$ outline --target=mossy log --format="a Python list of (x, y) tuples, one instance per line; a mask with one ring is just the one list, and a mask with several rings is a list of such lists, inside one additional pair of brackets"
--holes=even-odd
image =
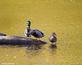
[(5, 35), (7, 36), (0, 36), (0, 45), (42, 45), (47, 43), (44, 41), (39, 40), (30, 38), (19, 36), (9, 36)]

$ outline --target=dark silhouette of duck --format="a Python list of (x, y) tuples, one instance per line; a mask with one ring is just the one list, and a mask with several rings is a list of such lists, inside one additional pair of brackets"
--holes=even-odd
[(55, 31), (54, 33), (51, 33), (53, 34), (49, 37), (49, 41), (52, 43), (50, 47), (53, 48), (58, 47), (56, 46), (57, 38)]
[(31, 35), (37, 38), (41, 38), (44, 37), (44, 33), (37, 29), (33, 29), (35, 30), (32, 30)]
[(27, 27), (25, 32), (25, 36), (30, 37), (32, 36), (36, 38), (40, 38), (44, 37), (44, 33), (41, 31), (37, 29), (33, 29), (32, 31), (31, 26), (31, 21), (27, 21)]

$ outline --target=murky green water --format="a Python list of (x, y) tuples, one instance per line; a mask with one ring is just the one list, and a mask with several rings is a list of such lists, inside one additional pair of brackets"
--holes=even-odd
[[(49, 43), (48, 44), (44, 45), (41, 49), (37, 50), (29, 50), (25, 47), (9, 46), (0, 46), (0, 65), (82, 65), (82, 40), (81, 42), (82, 36), (82, 4), (82, 0), (0, 0), (0, 32), (3, 32), (8, 34), (9, 35), (19, 35), (24, 36), (24, 32), (26, 25), (25, 23), (26, 19), (30, 18), (32, 22), (32, 26), (33, 30), (35, 28), (42, 30), (45, 34), (45, 37), (41, 40), (45, 40)], [(52, 32), (56, 31), (54, 32), (56, 32), (58, 38), (57, 45), (58, 48), (56, 49), (49, 49), (50, 43), (48, 40), (48, 38)]]

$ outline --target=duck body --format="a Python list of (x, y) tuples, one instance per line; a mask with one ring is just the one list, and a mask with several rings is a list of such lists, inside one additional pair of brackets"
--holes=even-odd
[(37, 38), (41, 38), (44, 37), (44, 33), (37, 29), (35, 29), (31, 31), (31, 35)]
[(58, 41), (57, 40), (56, 36), (50, 36), (49, 41), (50, 39), (50, 42), (54, 43), (54, 42)]
[(51, 33), (53, 34), (49, 37), (49, 41), (52, 43), (53, 43), (57, 42), (57, 38), (55, 33)]
[(32, 36), (36, 38), (40, 38), (44, 37), (44, 33), (39, 30), (35, 29), (34, 30), (30, 29), (29, 33), (27, 29), (25, 31), (25, 36), (27, 37), (31, 37)]

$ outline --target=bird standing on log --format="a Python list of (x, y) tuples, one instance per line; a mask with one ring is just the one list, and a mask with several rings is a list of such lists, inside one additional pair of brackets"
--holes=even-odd
[(27, 21), (27, 27), (25, 31), (25, 36), (30, 37), (31, 37), (31, 35), (35, 37), (36, 38), (40, 38), (44, 37), (44, 33), (37, 29), (33, 29), (32, 31), (31, 26), (31, 21)]

